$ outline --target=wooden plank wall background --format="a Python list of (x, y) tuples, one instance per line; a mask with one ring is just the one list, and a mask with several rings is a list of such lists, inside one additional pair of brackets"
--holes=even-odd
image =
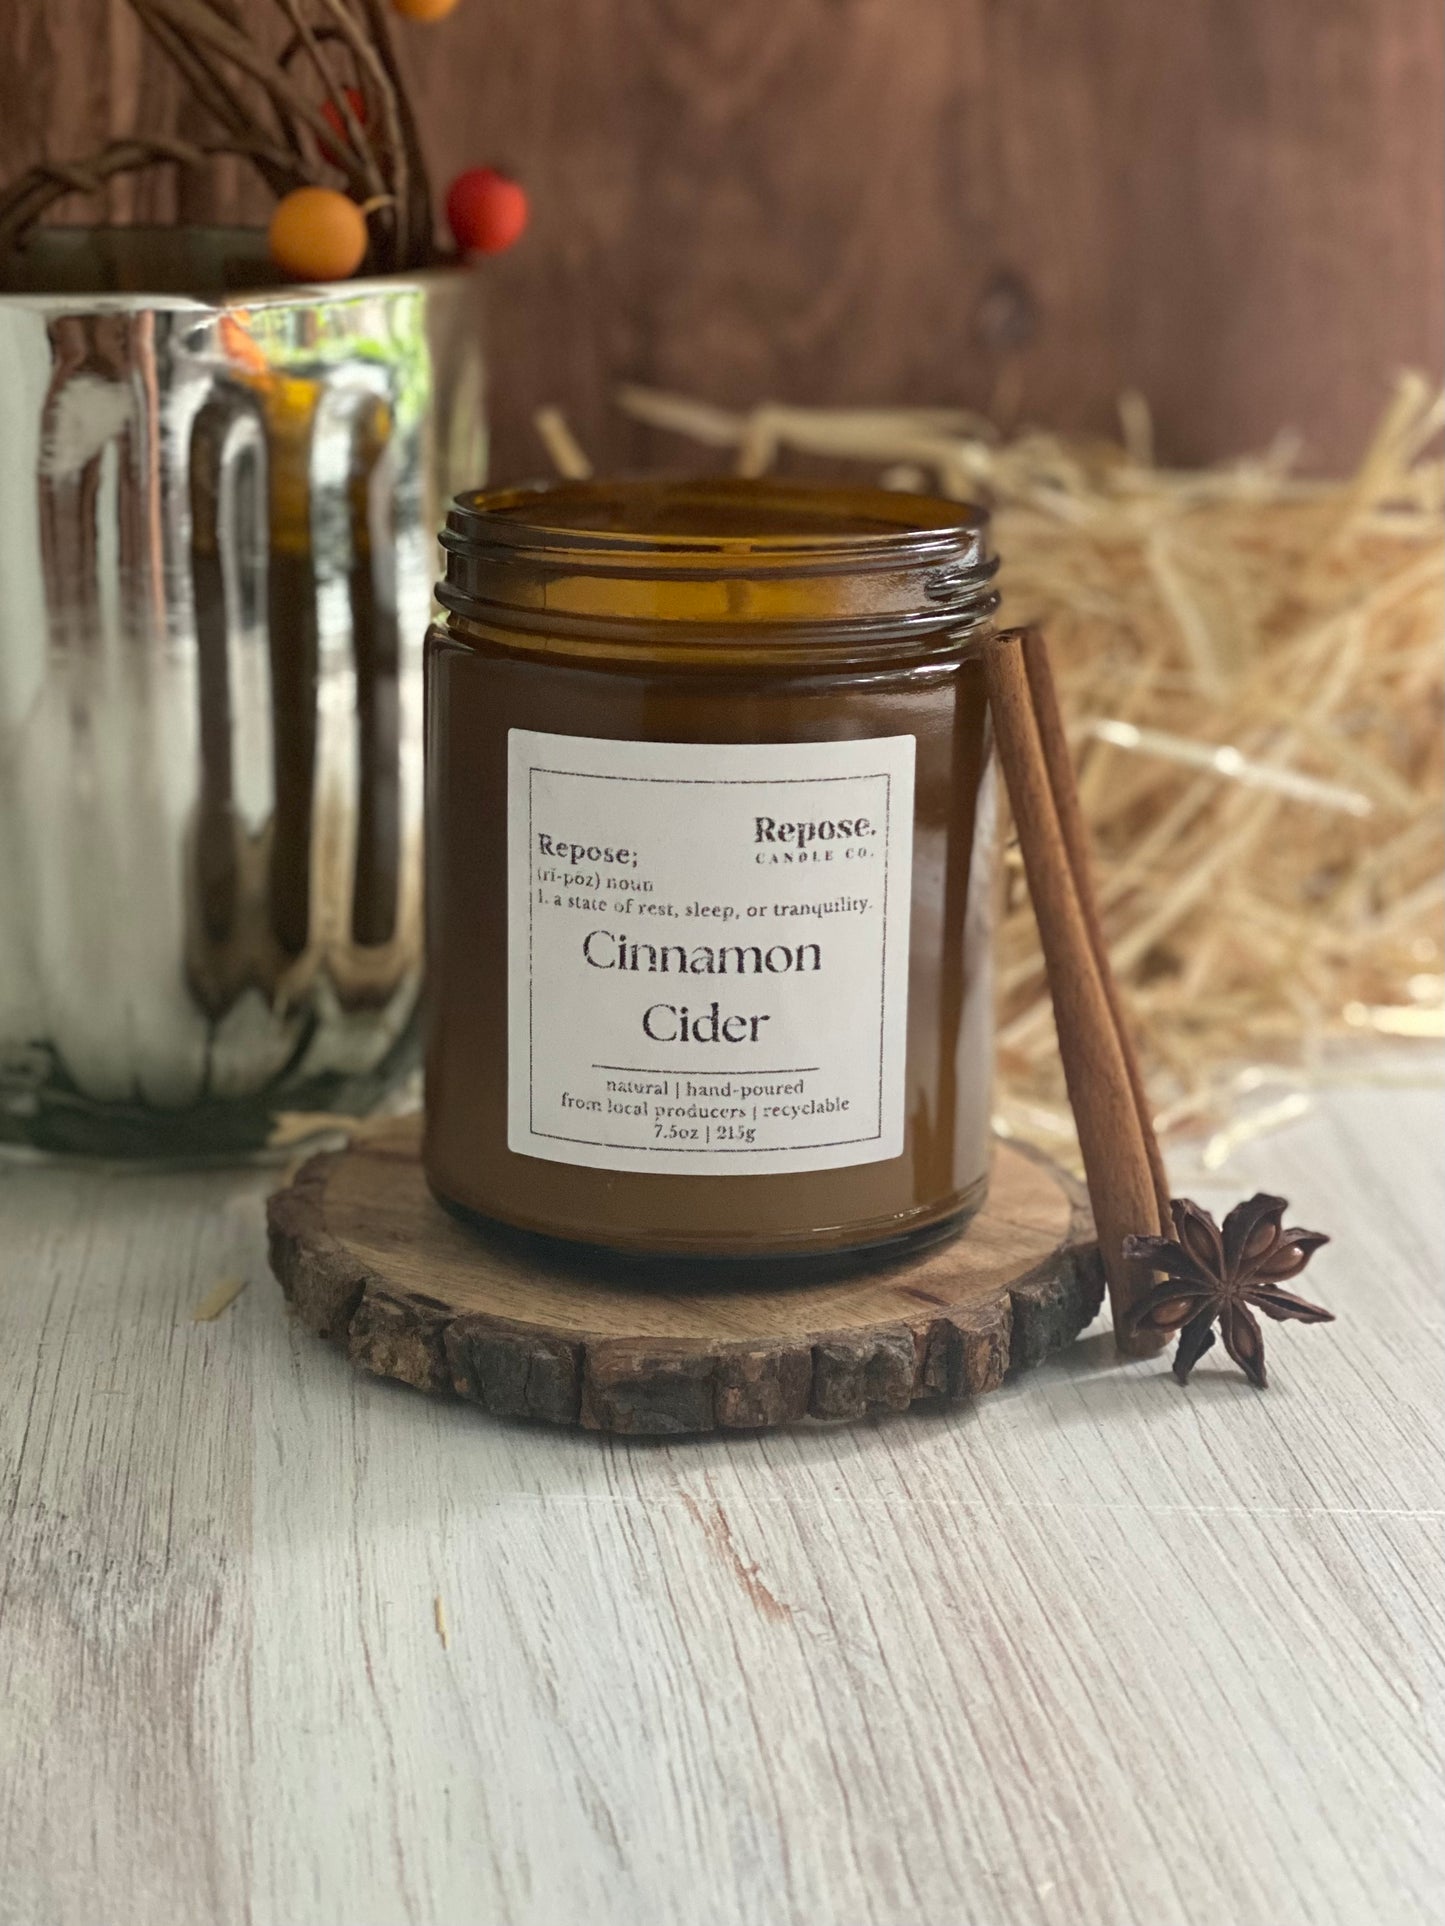
[[(1439, 369), (1442, 325), (1442, 33), (1432, 0), (613, 0), (467, 0), (436, 28), (398, 27), (440, 182), (471, 161), (501, 160), (527, 180), (537, 207), (531, 236), (494, 268), (498, 474), (541, 467), (529, 415), (540, 401), (560, 402), (600, 461), (637, 464), (679, 452), (619, 419), (608, 398), (620, 378), (678, 387), (717, 401), (963, 402), (1061, 426), (1108, 426), (1119, 390), (1137, 386), (1154, 406), (1161, 452), (1184, 461), (1238, 452), (1292, 425), (1319, 467), (1348, 462), (1401, 366)], [(4, 0), (0, 10), (0, 174), (136, 127), (187, 130), (187, 112), (165, 66), (142, 46), (123, 0)], [(233, 167), (179, 191), (192, 218), (262, 216), (265, 203)], [(117, 218), (170, 216), (178, 189), (163, 178), (114, 194)]]

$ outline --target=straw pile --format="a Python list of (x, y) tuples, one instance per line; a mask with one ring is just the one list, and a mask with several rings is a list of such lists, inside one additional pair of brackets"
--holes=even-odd
[[(1431, 452), (1445, 409), (1418, 376), (1402, 379), (1356, 474), (1342, 481), (1294, 477), (1289, 447), (1205, 472), (1168, 471), (1153, 463), (1148, 413), (1139, 397), (1125, 397), (1121, 444), (1084, 443), (1033, 430), (1003, 441), (978, 417), (956, 410), (815, 410), (767, 406), (739, 416), (682, 398), (629, 388), (620, 399), (634, 417), (735, 453), (740, 473), (763, 474), (784, 452), (869, 463), (888, 483), (982, 501), (994, 510), (1006, 622), (1043, 624), (1070, 721), (1112, 958), (1130, 1005), (1163, 1130), (1215, 1120), (1273, 1063), (1309, 1071), (1337, 1035), (1441, 1035), (1445, 768), (1441, 731), (1444, 466)], [(1065, 1144), (1071, 1134), (1036, 935), (1016, 857), (1010, 854), (1000, 956), (1001, 1124), (1038, 1141)]]

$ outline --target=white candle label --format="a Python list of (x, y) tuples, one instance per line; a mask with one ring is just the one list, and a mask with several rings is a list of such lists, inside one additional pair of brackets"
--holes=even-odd
[(915, 744), (911, 736), (805, 744), (684, 744), (599, 740), (512, 729), (509, 733), (509, 1148), (523, 1155), (603, 1169), (730, 1175), (818, 1170), (891, 1159), (902, 1153)]

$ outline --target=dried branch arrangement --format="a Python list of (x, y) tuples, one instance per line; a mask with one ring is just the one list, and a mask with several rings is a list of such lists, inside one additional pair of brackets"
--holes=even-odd
[[(192, 140), (146, 137), (117, 139), (85, 159), (35, 165), (0, 194), (0, 256), (7, 252), (58, 201), (71, 194), (94, 194), (116, 175), (160, 164), (199, 166), (222, 154), (247, 160), (278, 198), (305, 188), (340, 189), (365, 217), (366, 258), (375, 272), (421, 268), (434, 258), (431, 194), (418, 134), (389, 36), (386, 0), (155, 0), (127, 0), (142, 26), (178, 73), (189, 95), (213, 123), (213, 130)], [(415, 1), (399, 10), (427, 16)]]
[[(641, 421), (735, 453), (740, 472), (761, 475), (784, 453), (872, 463), (892, 486), (929, 488), (991, 505), (1003, 557), (1004, 621), (1043, 626), (1049, 638), (1098, 870), (1099, 905), (1109, 957), (1128, 994), (1162, 1130), (1220, 1116), (1263, 1064), (1312, 1065), (1330, 1037), (1353, 1034), (1441, 1035), (1445, 772), (1441, 728), (1444, 465), (1431, 453), (1445, 409), (1420, 378), (1403, 378), (1355, 475), (1335, 482), (1297, 479), (1287, 449), (1203, 472), (1165, 471), (1152, 461), (1147, 411), (1134, 396), (1123, 405), (1123, 445), (1085, 443), (1033, 430), (1003, 441), (980, 418), (958, 410), (816, 410), (765, 406), (738, 416), (676, 396), (626, 389), (621, 405)], [(1064, 1146), (1073, 1138), (1038, 939), (1017, 859), (1012, 859), (1000, 955), (1001, 1123), (1032, 1139)]]

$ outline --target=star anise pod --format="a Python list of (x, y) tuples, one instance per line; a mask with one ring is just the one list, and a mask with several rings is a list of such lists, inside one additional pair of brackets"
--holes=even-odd
[(1167, 1281), (1157, 1287), (1134, 1309), (1132, 1328), (1157, 1334), (1180, 1332), (1172, 1373), (1181, 1385), (1214, 1341), (1214, 1325), (1217, 1319), (1227, 1352), (1254, 1385), (1262, 1389), (1267, 1384), (1262, 1334), (1249, 1305), (1275, 1320), (1332, 1321), (1333, 1314), (1278, 1287), (1298, 1274), (1328, 1237), (1322, 1233), (1283, 1227), (1284, 1199), (1260, 1193), (1229, 1211), (1221, 1230), (1210, 1213), (1186, 1198), (1170, 1202), (1176, 1237), (1134, 1236), (1124, 1239), (1124, 1254), (1166, 1274)]

